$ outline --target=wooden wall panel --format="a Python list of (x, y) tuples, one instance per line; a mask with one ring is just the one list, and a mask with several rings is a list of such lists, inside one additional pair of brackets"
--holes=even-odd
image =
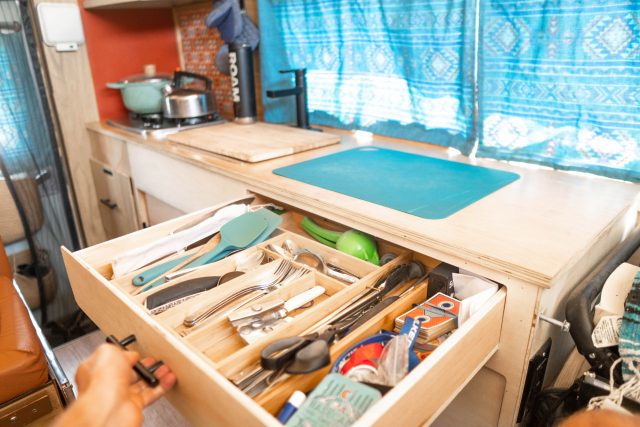
[[(43, 44), (42, 48), (52, 100), (52, 104), (58, 116), (60, 132), (63, 138), (64, 150), (75, 196), (85, 241), (89, 246), (105, 240), (105, 234), (100, 217), (98, 205), (89, 162), (90, 148), (89, 136), (84, 124), (98, 120), (98, 112), (86, 45), (80, 46), (77, 52), (57, 52), (54, 47), (50, 47)], [(78, 4), (76, 0), (47, 0), (46, 2), (69, 3)], [(32, 0), (34, 7), (46, 0)]]

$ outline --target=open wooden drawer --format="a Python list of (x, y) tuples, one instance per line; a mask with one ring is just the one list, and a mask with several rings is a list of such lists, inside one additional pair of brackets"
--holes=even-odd
[[(230, 381), (245, 374), (258, 364), (261, 349), (276, 339), (302, 334), (362, 290), (371, 286), (395, 267), (410, 260), (419, 260), (431, 269), (439, 262), (378, 239), (379, 253), (394, 252), (398, 257), (381, 268), (333, 250), (309, 239), (299, 226), (302, 215), (311, 215), (287, 206), (280, 229), (267, 241), (246, 251), (263, 250), (277, 262), (278, 255), (268, 250), (268, 243), (278, 244), (287, 239), (319, 252), (325, 259), (357, 274), (361, 279), (350, 285), (313, 271), (278, 290), (285, 299), (292, 293), (320, 285), (326, 290), (310, 308), (295, 311), (293, 321), (248, 345), (241, 340), (226, 318), (213, 318), (186, 332), (181, 322), (185, 314), (219, 298), (234, 287), (241, 287), (248, 273), (224, 285), (157, 315), (152, 315), (144, 304), (145, 295), (132, 295), (131, 275), (111, 281), (111, 261), (122, 252), (154, 241), (218, 208), (213, 208), (191, 214), (73, 253), (63, 248), (63, 254), (74, 295), (79, 305), (104, 332), (120, 338), (134, 334), (137, 340), (130, 347), (164, 361), (177, 375), (178, 383), (167, 397), (194, 425), (280, 425), (274, 416), (295, 389), (309, 392), (328, 371), (329, 367), (311, 374), (290, 376), (252, 399)], [(418, 425), (432, 421), (498, 349), (506, 291), (502, 288), (484, 306), (358, 420), (356, 425)], [(392, 329), (394, 318), (425, 299), (426, 282), (408, 291), (401, 298), (331, 347), (332, 361), (354, 343), (383, 329)], [(161, 286), (158, 290), (188, 278), (219, 274), (234, 269), (234, 259), (239, 253)], [(252, 204), (269, 202), (256, 196)], [(322, 224), (322, 218), (313, 218)]]

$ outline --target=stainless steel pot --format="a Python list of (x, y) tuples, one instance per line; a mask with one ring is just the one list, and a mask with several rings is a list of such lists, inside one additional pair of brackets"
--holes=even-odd
[[(165, 94), (162, 105), (163, 115), (168, 118), (178, 119), (193, 118), (213, 114), (216, 110), (213, 94), (211, 92), (212, 84), (211, 80), (204, 76), (189, 72), (179, 71), (175, 73), (172, 85), (165, 89)], [(204, 90), (181, 87), (186, 79), (193, 80), (202, 80), (206, 85)]]

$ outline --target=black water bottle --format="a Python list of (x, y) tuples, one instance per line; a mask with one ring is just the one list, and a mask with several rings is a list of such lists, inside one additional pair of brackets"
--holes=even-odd
[(250, 45), (242, 43), (231, 43), (229, 51), (229, 66), (232, 88), (232, 97), (234, 108), (235, 121), (243, 124), (254, 123), (256, 120), (256, 107), (252, 52)]

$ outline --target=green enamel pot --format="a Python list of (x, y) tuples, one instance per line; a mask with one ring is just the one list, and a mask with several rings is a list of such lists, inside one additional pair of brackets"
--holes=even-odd
[(130, 111), (139, 114), (156, 114), (162, 112), (162, 103), (164, 96), (164, 88), (171, 83), (171, 78), (159, 76), (150, 77), (140, 76), (113, 83), (107, 83), (107, 87), (120, 90), (124, 105)]

